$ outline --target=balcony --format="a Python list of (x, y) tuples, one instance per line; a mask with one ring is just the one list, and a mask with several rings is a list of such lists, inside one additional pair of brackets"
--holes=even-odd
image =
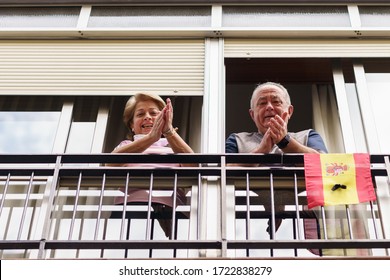
[[(303, 258), (389, 258), (390, 238), (390, 164), (388, 155), (371, 155), (371, 172), (378, 201), (360, 204), (308, 210), (305, 189), (303, 155), (196, 154), (186, 155), (94, 154), (54, 154), (50, 155), (1, 155), (0, 160), (0, 259), (113, 259), (142, 258)], [(111, 167), (106, 163), (195, 163), (196, 167), (165, 168), (145, 167)], [(150, 200), (140, 203), (127, 203), (125, 193), (135, 188), (148, 190)], [(155, 196), (172, 197), (173, 208), (158, 206), (152, 202)], [(182, 205), (177, 198), (178, 191), (185, 194), (186, 202)], [(113, 203), (118, 196), (124, 199), (123, 205)], [(249, 163), (262, 163), (257, 167), (242, 167)]]

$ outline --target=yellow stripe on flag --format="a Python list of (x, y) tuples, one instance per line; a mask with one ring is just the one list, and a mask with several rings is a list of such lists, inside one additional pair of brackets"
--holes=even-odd
[[(324, 205), (354, 204), (359, 203), (359, 199), (356, 184), (356, 175), (355, 162), (353, 154), (322, 154), (320, 155), (323, 183), (324, 201)], [(347, 187), (345, 189), (341, 187), (335, 190), (331, 190), (336, 185)]]

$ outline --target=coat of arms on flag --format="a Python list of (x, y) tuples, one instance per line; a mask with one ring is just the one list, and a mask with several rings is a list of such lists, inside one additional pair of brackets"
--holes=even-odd
[(359, 153), (353, 154), (304, 154), (305, 175), (307, 196), (309, 209), (318, 206), (356, 204), (376, 200), (375, 190), (373, 186), (370, 168), (370, 159), (369, 154)]

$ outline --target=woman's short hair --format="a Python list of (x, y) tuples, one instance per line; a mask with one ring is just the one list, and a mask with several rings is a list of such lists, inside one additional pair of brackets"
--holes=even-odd
[(142, 101), (150, 101), (148, 100), (155, 102), (160, 111), (161, 110), (166, 106), (166, 105), (165, 101), (158, 95), (156, 94), (143, 92), (141, 93), (137, 93), (134, 95), (130, 97), (125, 106), (124, 112), (123, 115), (123, 120), (126, 126), (126, 127), (130, 129), (131, 125), (133, 122), (135, 110), (137, 104)]

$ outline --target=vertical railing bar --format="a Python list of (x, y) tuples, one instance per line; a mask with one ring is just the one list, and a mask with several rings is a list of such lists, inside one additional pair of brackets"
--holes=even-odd
[(103, 176), (102, 180), (102, 184), (100, 194), (100, 198), (99, 202), (98, 211), (97, 220), (95, 230), (94, 240), (97, 240), (99, 232), (99, 228), (100, 224), (101, 215), (103, 200), (105, 187), (106, 181), (106, 173), (104, 173)]
[[(292, 222), (293, 228), (293, 240), (296, 240), (297, 236), (297, 229), (296, 231), (297, 223), (296, 218), (293, 217), (292, 220), (293, 218), (293, 224)], [(297, 257), (298, 255), (298, 250), (296, 246), (294, 249), (294, 256)]]
[(70, 229), (69, 233), (68, 240), (71, 240), (73, 235), (74, 226), (76, 215), (78, 204), (79, 197), (81, 185), (82, 176), (82, 172), (80, 172), (77, 185), (76, 194), (74, 205), (71, 222)]
[(200, 228), (201, 220), (201, 199), (202, 195), (201, 186), (201, 174), (199, 171), (198, 176), (198, 183), (197, 206), (197, 231), (196, 236), (197, 240), (199, 240), (201, 236), (201, 226)]
[[(10, 181), (11, 176), (10, 173), (8, 173), (4, 189), (3, 195), (1, 200), (0, 209), (0, 217), (1, 219), (1, 215), (5, 202), (6, 195), (8, 191), (8, 188)], [(1, 250), (0, 255), (0, 259), (2, 258), (4, 250)]]
[(377, 222), (376, 220), (374, 208), (373, 201), (370, 201), (370, 206), (371, 218), (372, 216), (374, 231), (376, 240), (377, 239), (379, 239), (378, 230)]
[[(373, 206), (373, 201), (370, 201), (370, 206), (371, 218), (372, 216), (374, 231), (376, 240), (377, 239), (379, 239), (378, 226), (375, 214), (374, 205)], [(385, 250), (388, 257), (389, 254), (389, 248), (385, 248)]]
[[(85, 226), (86, 221), (86, 219), (82, 218), (84, 219), (81, 219), (80, 223), (80, 227), (78, 235), (78, 240), (82, 240), (83, 239), (83, 235), (84, 229), (86, 227), (89, 228), (89, 226), (87, 225)], [(77, 260), (80, 256), (81, 249), (77, 249), (76, 252), (76, 257), (75, 257)]]
[[(300, 240), (302, 239), (300, 229), (300, 216), (299, 209), (298, 190), (297, 175), (295, 171), (294, 173), (294, 193), (295, 201), (296, 217), (297, 218), (293, 219), (293, 236), (294, 240), (298, 237), (299, 241)], [(296, 248), (294, 248), (294, 254), (297, 258), (298, 256), (298, 249)]]
[[(389, 156), (384, 156), (384, 159), (387, 176), (387, 188), (389, 192), (390, 190), (390, 161)], [(371, 210), (372, 214), (374, 227), (375, 233), (377, 239), (379, 238), (378, 227), (377, 222), (375, 218), (373, 203), (374, 202), (370, 201)], [(389, 248), (385, 248), (387, 256), (389, 256)], [(383, 230), (383, 219), (380, 219), (382, 227), (382, 232)], [(379, 212), (379, 217), (381, 217), (380, 213)]]
[(352, 227), (351, 218), (349, 205), (345, 205), (346, 211), (347, 220), (348, 224), (348, 228), (351, 241), (353, 239), (354, 239)]
[[(95, 239), (96, 241), (99, 233), (101, 217), (103, 203), (105, 187), (106, 183), (106, 173), (104, 173), (103, 176), (102, 186), (101, 191), (99, 204), (98, 213), (97, 225), (95, 233)], [(108, 221), (105, 221), (103, 229), (102, 238), (102, 240), (105, 240), (105, 234), (106, 222)], [(104, 249), (101, 249), (100, 252), (100, 258), (103, 258), (104, 254)]]
[(46, 242), (46, 240), (42, 239), (41, 239), (39, 243), (38, 255), (43, 255), (44, 253)]
[(175, 235), (176, 220), (176, 216), (177, 198), (177, 183), (178, 179), (177, 177), (177, 173), (176, 171), (174, 176), (173, 195), (173, 200), (172, 211), (172, 215), (171, 220), (172, 218), (171, 229), (171, 234), (170, 239), (173, 240), (175, 239), (174, 233)]
[(0, 208), (0, 217), (1, 217), (2, 212), (5, 202), (5, 198), (8, 191), (8, 189), (10, 181), (11, 174), (9, 173), (8, 172), (7, 178), (5, 184), (4, 190), (1, 201)]
[[(126, 240), (129, 240), (130, 238), (131, 221), (131, 219), (128, 219), (127, 228), (126, 236)], [(125, 249), (124, 256), (126, 258), (128, 258), (128, 254), (129, 250), (127, 249)]]
[[(120, 236), (120, 240), (123, 240), (123, 238), (125, 231), (125, 226), (126, 214), (128, 195), (128, 188), (130, 177), (129, 178), (129, 173), (128, 171), (126, 175), (125, 186), (124, 199), (123, 206), (121, 223)], [(130, 221), (131, 220), (127, 221), (130, 222)]]
[[(175, 239), (173, 240), (177, 240), (178, 236), (178, 228), (177, 227), (175, 228), (174, 237)], [(177, 250), (175, 247), (173, 254), (173, 258), (176, 258), (177, 256)], [(177, 220), (176, 222), (178, 222)]]
[[(250, 240), (250, 181), (249, 174), (247, 171), (246, 176), (246, 240)], [(247, 257), (249, 257), (249, 247), (248, 249), (247, 247), (246, 252)]]
[(22, 216), (18, 233), (17, 240), (20, 240), (21, 238), (22, 233), (25, 220), (27, 213), (28, 204), (30, 199), (34, 177), (34, 172), (32, 172), (30, 176), (30, 178), (28, 188), (24, 205), (23, 209)]
[[(150, 240), (153, 240), (154, 236), (154, 229), (156, 221), (156, 220), (154, 217), (152, 220), (151, 218), (151, 223)], [(149, 258), (152, 258), (153, 256), (153, 249), (151, 249), (153, 248), (149, 249)]]
[[(171, 227), (171, 235), (170, 239), (173, 240), (174, 240), (177, 238), (176, 221), (177, 194), (177, 183), (178, 179), (177, 177), (177, 173), (176, 171), (174, 177), (173, 194), (173, 198), (172, 213), (171, 222), (172, 220)], [(175, 259), (177, 250), (175, 249), (173, 249), (173, 256)]]
[[(35, 232), (35, 223), (31, 222), (28, 229), (27, 236), (27, 240), (31, 240), (33, 235), (33, 232)], [(37, 215), (40, 209), (39, 208), (39, 207), (31, 207), (32, 209), (31, 217), (36, 217), (36, 213)], [(25, 249), (24, 256), (25, 258), (29, 258), (29, 250)], [(39, 187), (37, 191), (40, 192), (40, 188)], [(35, 202), (34, 206), (38, 205)]]
[[(345, 223), (343, 219), (339, 219), (339, 226), (341, 233), (340, 231), (341, 237), (341, 239), (345, 239), (347, 238), (347, 234), (345, 232), (345, 227), (344, 223)], [(348, 254), (348, 250), (349, 249), (345, 248), (340, 249), (342, 250), (344, 255), (347, 256)], [(347, 223), (348, 225), (348, 222)]]
[[(386, 156), (384, 157), (386, 169), (388, 177), (388, 189), (390, 192), (390, 161), (389, 156)], [(389, 248), (386, 248), (387, 255), (389, 255)], [(376, 220), (374, 219), (375, 224), (376, 224)]]
[[(389, 156), (384, 156), (385, 168), (386, 168), (387, 176), (388, 183), (388, 187), (390, 187), (390, 161)], [(389, 189), (390, 191), (390, 188)]]
[(326, 240), (328, 239), (326, 225), (326, 218), (324, 206), (321, 206), (321, 210), (322, 220), (323, 225), (324, 239)]
[[(80, 172), (78, 181), (77, 186), (76, 195), (73, 212), (72, 214), (72, 218), (71, 223), (70, 230), (68, 238), (68, 240), (72, 240), (71, 239), (73, 235), (73, 232), (75, 220), (78, 204), (79, 195), (81, 186), (82, 174), (82, 172)], [(80, 251), (78, 248), (76, 251), (76, 255), (78, 258)]]
[(222, 242), (221, 251), (221, 256), (223, 257), (227, 257), (227, 213), (227, 203), (226, 198), (227, 200), (226, 185), (226, 158), (225, 156), (221, 156), (220, 160), (221, 168), (221, 190), (220, 188), (221, 195), (220, 199), (221, 199), (220, 203), (221, 207), (220, 211), (221, 219), (221, 238)]
[[(104, 223), (103, 227), (102, 240), (106, 240), (107, 235), (108, 219), (106, 218), (104, 218)], [(100, 257), (101, 259), (104, 258), (104, 250), (106, 249), (101, 249)]]
[(146, 234), (145, 238), (146, 240), (150, 240), (151, 238), (151, 213), (152, 201), (153, 183), (154, 183), (153, 172), (150, 175), (149, 193), (148, 200), (147, 219)]
[(302, 237), (300, 229), (300, 217), (298, 192), (297, 174), (294, 171), (294, 192), (295, 198), (296, 216), (296, 229), (299, 241), (300, 240), (302, 240)]
[[(271, 215), (270, 228), (271, 226), (270, 235), (270, 239), (274, 240), (275, 238), (276, 233), (275, 228), (276, 223), (275, 222), (275, 208), (274, 193), (273, 174), (271, 171), (270, 176), (270, 187), (271, 205)], [(271, 249), (270, 254), (271, 252), (271, 256), (273, 256), (273, 249)]]

